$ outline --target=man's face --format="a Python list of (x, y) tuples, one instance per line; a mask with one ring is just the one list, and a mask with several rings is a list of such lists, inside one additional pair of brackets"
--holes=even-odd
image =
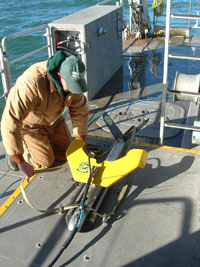
[(60, 82), (64, 91), (67, 92), (71, 91), (69, 90), (65, 81), (62, 75), (58, 72), (58, 75), (60, 79)]

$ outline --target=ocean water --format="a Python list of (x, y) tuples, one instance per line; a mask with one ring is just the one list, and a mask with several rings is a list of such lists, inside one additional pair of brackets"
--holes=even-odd
[[(23, 0), (4, 0), (0, 2), (0, 42), (3, 37), (12, 35), (37, 26), (45, 24), (80, 10), (96, 4), (102, 1), (97, 0), (58, 0), (54, 1), (44, 0), (31, 0), (27, 1)], [(24, 37), (21, 37), (7, 42), (7, 46), (9, 50), (9, 61), (13, 60), (23, 55), (46, 45), (46, 38), (43, 31), (29, 34)], [(14, 83), (17, 77), (30, 65), (35, 62), (43, 60), (47, 58), (47, 50), (11, 65), (11, 72), (12, 82)], [(173, 5), (172, 13), (188, 13), (189, 7), (189, 0), (172, 0)], [(129, 22), (129, 17), (128, 0), (124, 0), (124, 16), (127, 23)], [(161, 25), (165, 25), (165, 10), (166, 0), (164, 0), (164, 9), (163, 16), (159, 16), (157, 19), (157, 24)], [(192, 13), (196, 14), (199, 9), (198, 4), (199, 0), (195, 0), (193, 3)], [(153, 22), (153, 16), (152, 1), (148, 1), (148, 5), (151, 22)], [(4, 98), (0, 98), (0, 117), (5, 104)], [(3, 93), (1, 78), (0, 77), (0, 97)], [(116, 1), (110, 1), (109, 4), (115, 4)], [(187, 25), (187, 21), (183, 22), (183, 19), (181, 22), (183, 24)], [(180, 23), (176, 20), (175, 25), (179, 23), (180, 27)]]

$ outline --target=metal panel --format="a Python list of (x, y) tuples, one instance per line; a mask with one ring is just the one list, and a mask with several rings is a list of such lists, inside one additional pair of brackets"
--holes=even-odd
[[(89, 99), (93, 98), (118, 69), (122, 64), (122, 22), (121, 18), (122, 14), (122, 8), (118, 6), (96, 5), (80, 11), (50, 23), (49, 26), (51, 30), (51, 44), (55, 53), (58, 48), (57, 46), (58, 42), (62, 41), (65, 48), (72, 50), (81, 55), (82, 59), (86, 66), (86, 78), (89, 88), (88, 97)], [(67, 39), (72, 41), (70, 45), (70, 41), (64, 43)]]

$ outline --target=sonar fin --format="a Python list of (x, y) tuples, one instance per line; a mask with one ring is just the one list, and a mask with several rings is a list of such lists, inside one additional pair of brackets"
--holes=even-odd
[[(96, 159), (92, 158), (90, 159), (91, 167), (95, 166), (99, 167), (97, 173), (93, 179), (91, 183), (100, 186), (105, 187), (109, 187), (128, 174), (137, 168), (144, 168), (146, 163), (147, 155), (147, 151), (140, 149), (131, 149), (125, 156), (116, 160), (112, 161), (104, 161), (100, 163), (96, 163)], [(82, 140), (78, 140), (74, 139), (68, 148), (66, 154), (67, 158), (74, 180), (83, 183), (87, 183), (89, 176), (89, 169), (88, 156), (83, 149), (86, 143)]]
[(116, 140), (122, 136), (122, 132), (121, 131), (115, 123), (107, 113), (108, 112), (105, 112), (102, 114), (104, 121), (109, 129), (113, 136)]

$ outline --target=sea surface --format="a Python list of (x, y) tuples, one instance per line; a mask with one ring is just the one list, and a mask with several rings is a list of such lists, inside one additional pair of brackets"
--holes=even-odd
[[(41, 25), (45, 24), (65, 16), (101, 2), (97, 0), (55, 0), (57, 1), (49, 0), (0, 0), (0, 42), (3, 37), (12, 35), (29, 29)], [(21, 37), (7, 42), (7, 47), (9, 50), (9, 61), (13, 60), (41, 47), (46, 45), (46, 38), (43, 31), (29, 34), (24, 37)], [(10, 65), (12, 82), (14, 83), (18, 76), (30, 65), (35, 62), (47, 59), (47, 49), (22, 61)], [(189, 0), (172, 0), (172, 13), (183, 13), (187, 14), (189, 9)], [(128, 0), (124, 0), (124, 16), (126, 23), (129, 23), (129, 15)], [(164, 8), (162, 16), (157, 17), (157, 24), (161, 25), (165, 25), (165, 18), (166, 0), (164, 0)], [(199, 10), (199, 0), (193, 1), (192, 14), (196, 14)], [(148, 1), (148, 6), (151, 23), (153, 23), (153, 16), (152, 1)], [(0, 119), (5, 103), (3, 96), (0, 100)], [(1, 78), (0, 79), (0, 97), (3, 93)], [(186, 27), (188, 22), (182, 20), (181, 25)], [(115, 4), (117, 1), (111, 1), (107, 4)], [(198, 33), (200, 33), (200, 29), (193, 29)], [(180, 26), (180, 21), (176, 21), (175, 23)], [(191, 22), (194, 26), (195, 21)]]

